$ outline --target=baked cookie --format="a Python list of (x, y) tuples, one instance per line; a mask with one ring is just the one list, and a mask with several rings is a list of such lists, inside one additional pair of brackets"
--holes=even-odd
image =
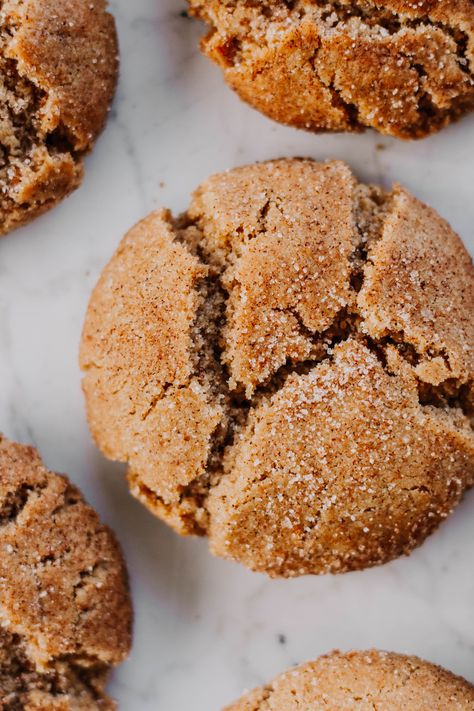
[(47, 471), (35, 449), (11, 442), (0, 436), (0, 707), (4, 709), (34, 711), (89, 711), (116, 708), (115, 704), (104, 692), (109, 671), (126, 657), (129, 651), (131, 630), (131, 608), (125, 567), (120, 549), (111, 531), (100, 523), (97, 515), (84, 501), (79, 491), (64, 477)]
[(398, 185), (390, 192), (358, 183), (343, 163), (318, 164), (309, 160), (282, 160), (243, 167), (211, 178), (196, 191), (188, 212), (176, 220), (165, 210), (155, 212), (130, 231), (102, 275), (91, 298), (83, 334), (81, 356), (89, 422), (94, 438), (107, 457), (128, 462), (131, 492), (182, 534), (207, 534), (213, 552), (274, 576), (349, 571), (383, 563), (415, 548), (445, 519), (474, 480), (474, 434), (472, 426), (474, 395), (474, 268), (465, 248), (444, 220)]
[(203, 51), (223, 69), (227, 82), (247, 102), (276, 121), (312, 131), (358, 131), (371, 127), (382, 133), (403, 138), (419, 138), (437, 131), (474, 107), (474, 6), (471, 0), (338, 0), (298, 0), (290, 2), (283, 0), (190, 0), (191, 12), (207, 22), (212, 28), (202, 42)]
[(52, 207), (80, 184), (83, 172), (83, 159), (103, 127), (115, 89), (118, 65), (116, 32), (113, 18), (106, 10), (106, 0), (6, 0), (1, 3), (0, 24), (0, 234), (4, 234)]
[(432, 711), (474, 711), (474, 687), (463, 679), (435, 665), (414, 657), (372, 650), (367, 652), (352, 652), (345, 654), (335, 652), (286, 672), (268, 686), (255, 690), (223, 711), (339, 711), (343, 709), (356, 709), (362, 711)]

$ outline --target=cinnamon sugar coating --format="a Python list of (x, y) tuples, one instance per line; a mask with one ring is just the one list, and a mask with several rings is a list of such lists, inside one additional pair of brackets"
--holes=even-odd
[(466, 250), (446, 222), (399, 186), (388, 192), (358, 183), (343, 163), (318, 164), (309, 160), (281, 160), (239, 168), (213, 177), (198, 187), (187, 213), (176, 220), (166, 211), (155, 212), (129, 232), (100, 278), (91, 298), (80, 349), (90, 430), (108, 458), (128, 462), (131, 493), (182, 534), (208, 535), (212, 552), (273, 576), (347, 572), (380, 564), (413, 550), (450, 514), (474, 479), (474, 436), (472, 425), (474, 398), (474, 269)]
[(51, 208), (79, 185), (82, 179), (84, 156), (92, 147), (105, 122), (115, 89), (118, 67), (116, 30), (113, 18), (106, 10), (106, 0), (2, 0), (0, 8), (0, 234), (6, 233)]
[(111, 531), (100, 522), (98, 516), (84, 501), (79, 491), (64, 477), (47, 471), (35, 449), (14, 443), (0, 436), (0, 707), (10, 709), (74, 711), (115, 708), (115, 704), (105, 693), (105, 686), (110, 669), (123, 661), (129, 652), (131, 631), (131, 608), (125, 567), (120, 549)]
[(471, 0), (423, 0), (417, 3), (406, 0), (274, 0), (189, 0), (191, 12), (208, 23), (211, 29), (202, 42), (203, 51), (222, 68), (227, 82), (247, 102), (276, 121), (314, 131), (359, 131), (370, 126), (382, 133), (403, 138), (419, 138), (435, 132), (474, 107), (474, 8)]
[(228, 707), (223, 711), (296, 711), (302, 709), (316, 711), (338, 711), (351, 708), (360, 711), (401, 711), (446, 711), (472, 711), (474, 707), (474, 687), (463, 679), (440, 667), (412, 656), (370, 650), (366, 652), (350, 652), (345, 654), (336, 651), (288, 671), (280, 676), (270, 685), (252, 692)]

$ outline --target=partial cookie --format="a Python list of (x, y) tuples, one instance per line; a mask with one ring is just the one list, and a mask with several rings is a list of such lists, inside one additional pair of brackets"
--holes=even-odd
[(450, 514), (474, 479), (473, 385), (474, 381), (474, 268), (460, 240), (439, 216), (397, 185), (390, 193), (358, 183), (343, 163), (318, 164), (308, 160), (283, 160), (244, 167), (212, 177), (197, 190), (187, 213), (176, 221), (168, 211), (155, 212), (130, 231), (102, 275), (90, 301), (80, 350), (90, 430), (108, 458), (128, 462), (131, 492), (180, 533), (208, 535), (212, 552), (274, 576), (350, 571), (382, 563), (413, 550)]
[(435, 665), (414, 657), (372, 650), (367, 652), (352, 652), (345, 654), (335, 652), (290, 670), (265, 687), (255, 690), (227, 708), (223, 711), (310, 711), (340, 711), (344, 709), (356, 709), (360, 711), (445, 711), (474, 711), (474, 687), (463, 679)]
[(404, 0), (297, 0), (291, 3), (284, 0), (189, 0), (191, 12), (208, 23), (212, 28), (202, 42), (203, 51), (222, 68), (227, 82), (247, 102), (276, 121), (313, 131), (359, 131), (370, 126), (382, 133), (403, 138), (419, 138), (437, 131), (474, 107), (474, 6), (471, 0), (424, 0), (415, 3)]
[(4, 234), (51, 208), (79, 185), (83, 174), (83, 158), (92, 147), (105, 122), (115, 89), (118, 66), (118, 51), (114, 19), (106, 10), (106, 0), (7, 0), (1, 4), (0, 21), (0, 141), (1, 152), (0, 175), (0, 234)]
[(28, 711), (89, 711), (115, 708), (115, 704), (104, 692), (110, 670), (125, 659), (130, 649), (132, 617), (126, 570), (120, 549), (111, 531), (100, 522), (96, 513), (86, 504), (78, 490), (64, 477), (47, 471), (35, 449), (11, 442), (0, 436), (0, 705), (2, 709), (24, 709)]

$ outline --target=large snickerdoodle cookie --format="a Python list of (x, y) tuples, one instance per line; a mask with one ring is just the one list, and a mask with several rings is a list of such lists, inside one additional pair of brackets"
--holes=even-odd
[(474, 687), (463, 679), (435, 665), (414, 657), (372, 650), (367, 652), (333, 653), (288, 671), (267, 686), (253, 691), (229, 707), (224, 711), (341, 711), (345, 709), (356, 709), (362, 711), (449, 711), (474, 711)]
[(104, 692), (109, 671), (126, 657), (130, 648), (131, 610), (126, 572), (121, 552), (113, 535), (99, 520), (97, 515), (84, 501), (79, 491), (64, 477), (48, 471), (34, 449), (11, 442), (0, 436), (0, 708), (5, 709), (24, 709), (28, 711), (89, 711), (115, 708), (115, 704)]
[(92, 295), (83, 333), (81, 358), (90, 429), (107, 457), (128, 462), (131, 492), (179, 532), (208, 535), (213, 552), (274, 576), (347, 571), (383, 563), (417, 547), (451, 512), (474, 479), (473, 387), (474, 377), (474, 268), (460, 240), (438, 215), (399, 186), (388, 192), (358, 183), (343, 163), (318, 164), (308, 160), (282, 160), (243, 167), (211, 178), (198, 189), (187, 213), (175, 220), (168, 211), (155, 212), (130, 231), (102, 275)]
[(203, 51), (222, 68), (227, 81), (245, 101), (279, 122), (314, 131), (357, 131), (369, 126), (383, 133), (404, 138), (419, 138), (438, 130), (474, 107), (474, 5), (471, 0), (339, 0), (259, 0), (190, 0), (191, 11), (210, 24), (212, 29), (202, 43)]
[(52, 207), (78, 186), (82, 180), (84, 155), (90, 150), (105, 121), (115, 88), (118, 67), (116, 34), (114, 20), (106, 10), (106, 0), (7, 0), (1, 3), (0, 16), (0, 234), (6, 233)]

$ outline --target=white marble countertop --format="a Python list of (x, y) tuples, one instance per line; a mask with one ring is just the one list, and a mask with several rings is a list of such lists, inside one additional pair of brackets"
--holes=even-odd
[(135, 608), (134, 650), (129, 661), (115, 674), (110, 688), (123, 711), (218, 711), (246, 688), (261, 683), (293, 663), (306, 660), (331, 649), (377, 647), (416, 654), (446, 666), (474, 681), (474, 490), (468, 496), (449, 521), (411, 557), (361, 574), (275, 582), (209, 556), (205, 542), (178, 538), (128, 495), (122, 468), (106, 462), (95, 450), (86, 427), (77, 361), (78, 343), (88, 296), (99, 273), (125, 231), (152, 208), (163, 205), (179, 211), (186, 207), (190, 192), (203, 178), (219, 170), (253, 160), (295, 155), (348, 160), (360, 178), (388, 185), (398, 180), (447, 218), (474, 252), (474, 115), (432, 138), (415, 144), (396, 142), (371, 133), (360, 136), (316, 136), (277, 126), (241, 103), (224, 84), (219, 71), (197, 53), (197, 42), (203, 28), (183, 16), (184, 0), (115, 0), (112, 4), (119, 24), (122, 58), (121, 85), (109, 125), (89, 160), (83, 187), (51, 213), (0, 242), (0, 428), (7, 436), (37, 445), (50, 468), (68, 473), (116, 531), (123, 545), (130, 569)]

